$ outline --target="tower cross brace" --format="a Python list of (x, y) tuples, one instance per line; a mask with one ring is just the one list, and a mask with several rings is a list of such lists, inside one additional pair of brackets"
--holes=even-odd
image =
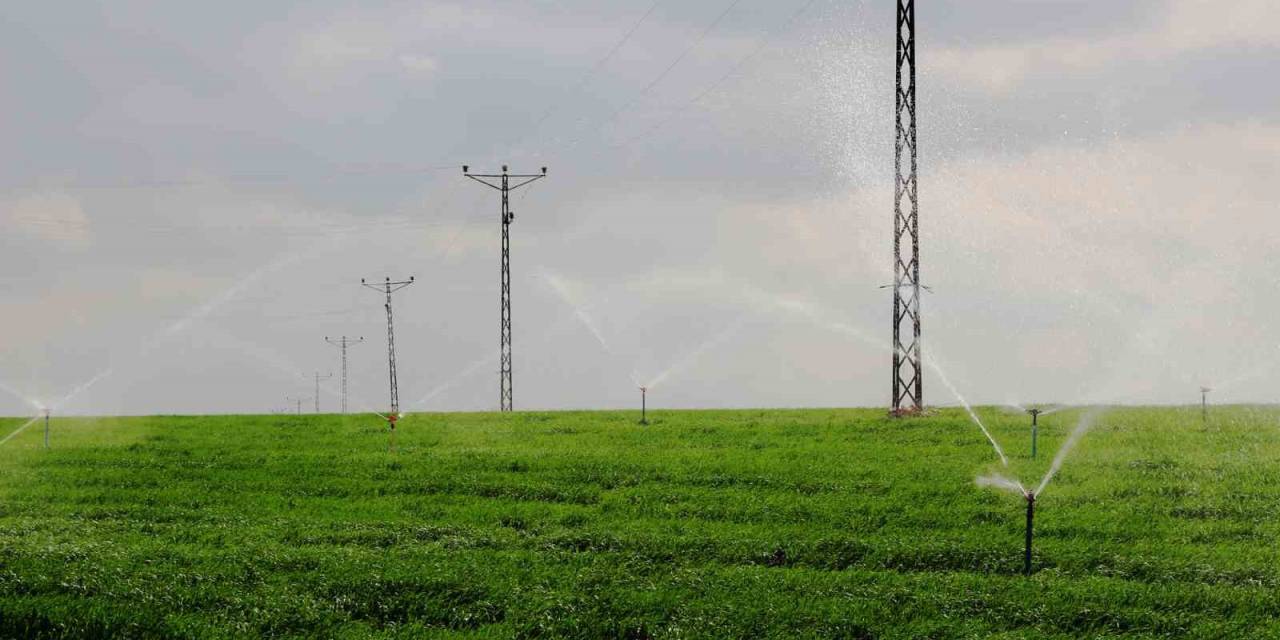
[(499, 191), (501, 195), (501, 253), (500, 300), (500, 410), (506, 412), (513, 411), (513, 377), (510, 257), (510, 235), (509, 226), (515, 217), (510, 208), (509, 193), (547, 176), (547, 168), (542, 166), (540, 174), (509, 174), (507, 165), (503, 165), (501, 174), (482, 174), (470, 173), (468, 165), (463, 165), (464, 176)]
[(896, 26), (895, 161), (893, 318), (892, 327), (892, 409), (895, 414), (923, 410), (923, 372), (921, 356), (920, 279), (917, 155), (915, 21), (914, 0), (898, 0)]

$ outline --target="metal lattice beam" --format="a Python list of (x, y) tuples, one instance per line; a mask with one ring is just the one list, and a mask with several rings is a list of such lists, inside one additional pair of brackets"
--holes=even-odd
[[(508, 174), (508, 167), (504, 165), (500, 174), (474, 174), (469, 172), (469, 167), (464, 165), (463, 172), (465, 176), (501, 192), (501, 262), (500, 285), (500, 410), (506, 412), (513, 411), (513, 374), (510, 251), (510, 225), (515, 216), (510, 208), (510, 192), (520, 188), (546, 176), (547, 167), (542, 167), (540, 174)], [(512, 184), (513, 177), (517, 181)]]
[(385, 308), (387, 319), (387, 340), (390, 396), (390, 410), (386, 417), (390, 428), (393, 432), (400, 414), (398, 396), (398, 386), (396, 368), (396, 358), (393, 323), (392, 300), (392, 293), (410, 285), (415, 281), (413, 277), (406, 281), (393, 282), (387, 277), (381, 286), (367, 283), (362, 278), (361, 283), (365, 286), (385, 294)]
[(364, 338), (353, 339), (343, 336), (336, 340), (326, 337), (325, 341), (331, 344), (340, 347), (341, 351), (342, 381), (342, 389), (341, 408), (344, 415), (348, 413), (348, 358), (347, 353), (348, 347), (364, 342)]
[(917, 161), (917, 116), (914, 0), (898, 0), (896, 27), (895, 167), (894, 242), (892, 410), (897, 413), (923, 410), (923, 374), (921, 352), (919, 227)]

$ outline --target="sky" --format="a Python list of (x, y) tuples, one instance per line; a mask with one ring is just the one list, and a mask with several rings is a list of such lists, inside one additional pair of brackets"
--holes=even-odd
[[(892, 276), (894, 2), (829, 0), (262, 2), (113, 2), (5, 3), (0, 18), (0, 415), (32, 415), (41, 405), (77, 414), (242, 413), (314, 408), (314, 374), (321, 374), (320, 410), (339, 408), (341, 353), (325, 337), (365, 338), (349, 352), (350, 409), (384, 411), (388, 401), (385, 314), (380, 296), (359, 281), (416, 278), (394, 301), (400, 404), (407, 411), (494, 410), (498, 405), (498, 193), (463, 178), (461, 167), (549, 174), (512, 195), (514, 401), (517, 409), (630, 408), (646, 384), (651, 408), (888, 406)], [(921, 244), (926, 403), (1192, 403), (1207, 385), (1215, 402), (1280, 401), (1280, 82), (1280, 5), (1271, 0), (991, 1), (934, 0), (917, 7)]]

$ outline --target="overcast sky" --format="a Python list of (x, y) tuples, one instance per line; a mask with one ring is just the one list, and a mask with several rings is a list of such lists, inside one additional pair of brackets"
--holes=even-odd
[[(888, 402), (891, 260), (893, 139), (894, 2), (817, 0), (208, 3), (116, 1), (4, 3), (0, 18), (0, 414), (31, 415), (36, 401), (69, 413), (268, 412), (312, 394), (311, 372), (340, 373), (339, 353), (324, 336), (364, 336), (350, 353), (352, 409), (384, 408), (387, 401), (385, 316), (378, 294), (360, 287), (360, 278), (417, 278), (395, 298), (400, 397), (407, 410), (488, 410), (497, 408), (499, 225), (497, 193), (462, 178), (460, 166), (550, 173), (513, 197), (514, 382), (516, 409), (634, 407), (643, 382), (657, 407), (885, 406)], [(923, 302), (929, 404), (956, 404), (957, 392), (974, 402), (1192, 402), (1203, 383), (1222, 401), (1280, 401), (1280, 4), (1272, 0), (992, 1), (922, 0), (918, 10), (922, 280), (934, 289)], [(321, 409), (338, 408), (336, 376), (321, 391)]]

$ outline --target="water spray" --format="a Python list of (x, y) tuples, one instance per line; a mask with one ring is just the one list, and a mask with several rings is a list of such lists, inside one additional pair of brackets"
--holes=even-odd
[(640, 422), (641, 425), (647, 425), (647, 387), (643, 386), (639, 386), (642, 396), (642, 416)]
[(1031, 457), (1036, 459), (1037, 451), (1038, 427), (1038, 416), (1043, 412), (1038, 408), (1033, 408), (1026, 411), (1032, 416), (1031, 435)]

